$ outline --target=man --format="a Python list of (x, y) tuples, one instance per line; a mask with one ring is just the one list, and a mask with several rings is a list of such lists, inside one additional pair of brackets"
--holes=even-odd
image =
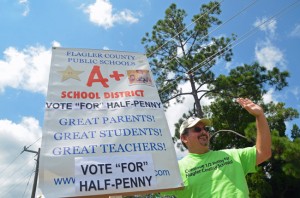
[(228, 149), (216, 151), (209, 150), (209, 141), (210, 137), (208, 131), (204, 128), (210, 124), (210, 120), (203, 118), (194, 118), (192, 117), (183, 122), (180, 128), (180, 137), (182, 142), (189, 152), (189, 154), (179, 161), (180, 172), (185, 186), (183, 190), (161, 193), (164, 195), (174, 195), (178, 198), (194, 198), (221, 197), (232, 198), (249, 197), (249, 192), (245, 177), (247, 173), (255, 172), (257, 165), (265, 161), (271, 157), (271, 137), (268, 124), (262, 108), (248, 99), (238, 98), (237, 102), (252, 115), (256, 117), (256, 125), (257, 129), (256, 146), (242, 149)]

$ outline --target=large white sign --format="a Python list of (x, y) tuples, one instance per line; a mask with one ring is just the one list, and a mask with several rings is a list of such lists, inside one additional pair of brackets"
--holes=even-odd
[(109, 195), (136, 192), (136, 195), (140, 192), (179, 188), (182, 183), (172, 140), (168, 127), (163, 108), (156, 89), (146, 56), (142, 54), (127, 52), (81, 49), (53, 48), (47, 99), (45, 107), (45, 112), (39, 174), (39, 187), (46, 198), (57, 197), (69, 197), (95, 195)]

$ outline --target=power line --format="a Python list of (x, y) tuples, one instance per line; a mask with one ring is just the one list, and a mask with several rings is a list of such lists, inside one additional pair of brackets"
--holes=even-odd
[[(253, 28), (244, 34), (238, 39), (235, 41), (233, 41), (225, 46), (222, 50), (225, 49), (232, 44), (235, 44), (230, 48), (229, 48), (222, 53), (223, 54), (230, 49), (231, 49), (238, 45), (255, 33), (259, 30), (259, 27), (263, 26), (263, 25), (272, 23), (274, 18), (278, 17), (278, 18), (285, 12), (290, 8), (295, 5), (295, 4), (300, 2), (299, 0), (298, 0), (280, 10), (280, 11), (276, 13), (272, 16), (270, 17), (254, 28)], [(206, 63), (206, 64), (210, 62), (211, 61), (215, 58), (216, 58), (219, 53), (218, 52), (214, 54), (206, 59), (202, 62), (196, 66), (190, 69), (188, 72), (192, 72), (200, 66), (202, 66), (202, 63)], [(210, 58), (212, 58), (212, 60), (209, 60), (209, 62), (203, 62)]]
[[(23, 152), (33, 145), (38, 142), (41, 138), (42, 137), (39, 138), (28, 146), (26, 147), (25, 145), (25, 149), (16, 157), (10, 162), (8, 166), (7, 166), (2, 170), (1, 171), (0, 179), (2, 180), (2, 179), (6, 178), (1, 184), (2, 187), (6, 186), (10, 186), (7, 189), (3, 190), (0, 191), (0, 195), (4, 195), (10, 192), (16, 187), (23, 181), (24, 173), (25, 172), (20, 172), (26, 167), (28, 167), (28, 164), (31, 162), (32, 158), (31, 158), (27, 161), (19, 166), (15, 167), (12, 167), (14, 168), (10, 170), (9, 168), (13, 166), (12, 165), (16, 163), (17, 159), (23, 154)], [(12, 181), (15, 183), (12, 185), (10, 185), (11, 180)], [(12, 179), (14, 178), (19, 178), (17, 179)], [(32, 175), (33, 173), (29, 174)]]
[[(236, 46), (241, 43), (255, 33), (258, 29), (260, 27), (268, 22), (269, 24), (275, 17), (279, 17), (278, 18), (285, 12), (293, 6), (298, 3), (300, 2), (298, 1), (296, 1), (291, 4), (285, 7), (278, 12), (267, 20), (263, 22), (258, 26), (257, 26), (244, 34), (243, 36), (232, 42), (231, 42), (221, 49), (226, 49), (223, 53), (219, 54), (219, 52), (218, 52), (207, 58), (203, 61), (189, 70), (187, 73), (195, 71), (198, 67), (203, 65), (204, 63), (206, 64), (214, 60), (218, 55), (222, 55), (223, 54), (230, 49), (232, 49)], [(170, 83), (167, 87), (162, 89), (160, 92), (160, 94), (165, 92), (166, 91), (171, 88), (171, 84), (172, 85), (175, 83)], [(178, 78), (174, 79), (175, 81), (179, 79), (181, 77), (176, 77)], [(234, 44), (232, 47), (228, 48), (227, 47), (231, 45)]]
[(34, 172), (35, 172), (34, 169), (33, 169), (31, 173), (27, 182), (27, 184), (24, 191), (22, 198), (23, 198), (26, 192), (31, 178)]
[[(8, 171), (6, 171), (6, 174), (2, 174), (0, 178), (1, 179), (6, 178), (4, 177), (9, 178), (10, 178), (22, 170), (25, 166), (26, 165), (30, 162), (29, 160), (27, 161), (24, 162), (26, 163), (18, 164), (18, 166), (14, 167)], [(3, 184), (6, 182), (2, 183)]]
[[(15, 172), (14, 169), (11, 173), (7, 173), (9, 174), (5, 176), (8, 178), (11, 178), (16, 174), (20, 172), (20, 171), (26, 167), (26, 165), (28, 165), (32, 159), (27, 159), (29, 160), (25, 161), (25, 163), (19, 165), (21, 166), (16, 167), (17, 169)], [(1, 184), (5, 184), (5, 180), (4, 183)]]
[[(0, 191), (0, 197), (7, 197), (3, 195), (5, 195), (12, 191), (13, 190), (17, 187), (24, 181), (24, 177), (27, 178), (29, 174), (32, 174), (30, 170), (30, 173), (26, 172), (19, 172), (22, 170), (26, 167), (28, 167), (28, 165), (32, 159), (31, 159), (26, 162), (27, 163), (22, 164), (20, 168), (12, 174), (7, 177), (5, 181), (1, 183), (1, 187), (9, 186), (8, 188)], [(13, 182), (13, 185), (9, 184), (12, 182)]]
[[(245, 11), (255, 4), (258, 1), (256, 0), (253, 1), (244, 8), (239, 11), (234, 15), (228, 19), (223, 23), (216, 27), (215, 29), (203, 36), (201, 38), (208, 36), (217, 30), (221, 27), (228, 23), (228, 22), (232, 20)], [(169, 61), (169, 62), (177, 58), (178, 54), (176, 55), (171, 59), (167, 61)], [(158, 48), (156, 49), (159, 49), (168, 42), (170, 41), (167, 41), (167, 42)], [(211, 58), (209, 57), (202, 62), (202, 63), (208, 59), (209, 58)], [(205, 13), (201, 15), (198, 19), (205, 14)], [(163, 67), (160, 69), (164, 69), (167, 67)], [(177, 80), (181, 77), (179, 77), (174, 80)], [(166, 66), (168, 67), (166, 62), (165, 65)], [(189, 25), (189, 26), (194, 23), (194, 22)], [(177, 34), (177, 35), (182, 32), (182, 31)], [(172, 40), (174, 37), (176, 36), (172, 37)], [(215, 54), (213, 55), (210, 57), (214, 56)], [(186, 29), (185, 27), (184, 31)], [(189, 72), (188, 70), (187, 74)], [(163, 93), (162, 91), (161, 93)], [(170, 84), (169, 85), (170, 87)]]
[(15, 191), (16, 187), (18, 189), (20, 189), (20, 185), (23, 183), (24, 179), (25, 178), (26, 178), (30, 175), (32, 175), (32, 172), (31, 171), (25, 175), (23, 175), (13, 180), (13, 184), (11, 185), (9, 185), (9, 187), (0, 192), (1, 197), (7, 197), (8, 194), (12, 194), (11, 192)]
[[(24, 151), (23, 149), (8, 165), (3, 169), (0, 171), (0, 179), (2, 175), (2, 173), (3, 173), (18, 159), (22, 154)], [(39, 138), (34, 142), (28, 146), (26, 147), (29, 148), (30, 147), (41, 139), (41, 137)]]
[[(41, 139), (41, 138), (40, 136), (37, 140), (25, 148), (28, 148), (26, 149), (30, 148), (30, 147)], [(24, 150), (23, 149), (23, 151), (24, 151)]]
[[(224, 22), (217, 26), (216, 28), (209, 32), (205, 35), (200, 38), (202, 38), (206, 37), (210, 35), (214, 32), (219, 29), (230, 21), (232, 20), (245, 11), (255, 4), (258, 1), (256, 0), (253, 1), (244, 8), (239, 11), (235, 14), (229, 18)], [(167, 61), (170, 62), (175, 59), (177, 59), (178, 56), (183, 54), (183, 52), (182, 52), (179, 54), (174, 55), (174, 57)], [(166, 66), (168, 67), (166, 62), (165, 65)], [(161, 68), (164, 69), (165, 69), (165, 67)], [(174, 38), (173, 36), (172, 40)]]
[(192, 22), (187, 26), (176, 34), (171, 39), (160, 46), (153, 51), (149, 56), (152, 56), (153, 54), (164, 46), (173, 39), (188, 28), (189, 26), (193, 24), (200, 19), (206, 14), (210, 11), (214, 9), (216, 6), (221, 4), (224, 0), (220, 0), (222, 1), (216, 2), (218, 3), (207, 12), (200, 15), (196, 20)]
[(9, 166), (7, 166), (2, 170), (0, 172), (0, 179), (2, 175), (2, 173), (3, 173), (17, 160), (20, 156), (22, 153), (22, 152), (14, 158), (8, 165)]
[[(14, 164), (19, 157), (21, 156), (24, 151), (23, 149), (8, 165), (2, 170), (0, 172), (0, 178), (3, 177), (4, 173), (5, 174), (4, 172), (8, 170), (12, 164)], [(41, 139), (41, 137), (39, 138), (34, 142), (25, 148), (28, 148), (35, 144), (37, 142)]]

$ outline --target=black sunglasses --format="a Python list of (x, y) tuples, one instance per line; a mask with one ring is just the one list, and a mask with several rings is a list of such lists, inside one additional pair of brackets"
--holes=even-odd
[(206, 126), (202, 128), (197, 126), (193, 128), (193, 131), (199, 133), (203, 130), (207, 131), (208, 132), (209, 132), (209, 128), (210, 127)]

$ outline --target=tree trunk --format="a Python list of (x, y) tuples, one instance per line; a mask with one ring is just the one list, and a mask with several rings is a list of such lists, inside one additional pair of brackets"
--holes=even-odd
[(202, 110), (201, 103), (200, 105), (200, 100), (198, 98), (197, 92), (194, 79), (193, 74), (189, 74), (192, 91), (192, 93), (194, 100), (194, 108), (196, 108), (196, 112), (197, 112), (196, 116), (200, 118), (202, 118), (204, 114)]

